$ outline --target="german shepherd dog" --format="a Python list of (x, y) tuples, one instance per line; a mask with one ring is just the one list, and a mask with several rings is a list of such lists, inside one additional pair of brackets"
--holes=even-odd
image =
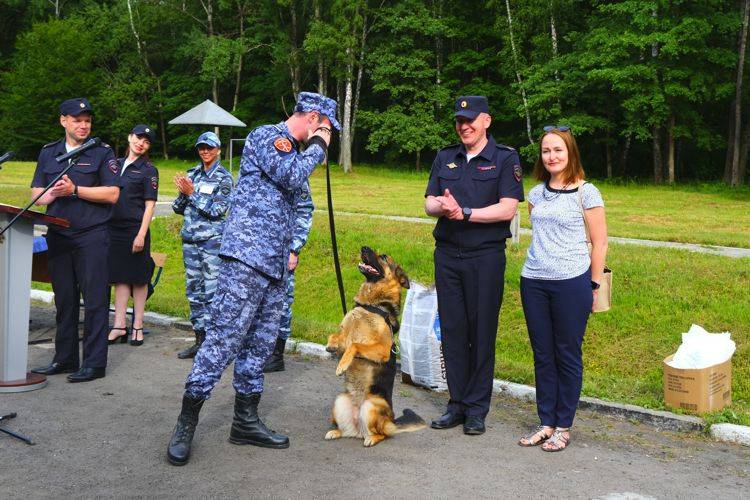
[(364, 447), (373, 446), (387, 437), (398, 433), (419, 430), (427, 425), (414, 411), (406, 409), (401, 417), (394, 419), (392, 397), (396, 367), (396, 356), (393, 351), (393, 335), (397, 332), (401, 301), (401, 288), (409, 288), (409, 279), (399, 265), (386, 254), (378, 254), (367, 246), (360, 250), (362, 262), (357, 266), (366, 279), (355, 297), (356, 307), (347, 313), (340, 324), (338, 333), (331, 335), (328, 340), (327, 350), (342, 355), (336, 370), (336, 376), (345, 374), (344, 392), (337, 396), (332, 409), (332, 429), (325, 436), (326, 440), (348, 437), (364, 438)]

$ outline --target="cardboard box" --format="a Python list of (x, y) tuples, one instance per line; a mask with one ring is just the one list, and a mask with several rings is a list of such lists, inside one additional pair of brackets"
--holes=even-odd
[(668, 356), (663, 363), (663, 379), (665, 404), (670, 407), (699, 413), (719, 410), (725, 406), (731, 404), (731, 358), (723, 363), (700, 369), (679, 369), (671, 367), (667, 364), (674, 356)]

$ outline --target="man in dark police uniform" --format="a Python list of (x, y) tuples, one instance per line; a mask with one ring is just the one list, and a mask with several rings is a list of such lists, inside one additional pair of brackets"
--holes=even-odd
[(463, 424), (464, 434), (476, 435), (485, 433), (484, 420), (489, 410), (493, 382), (495, 344), (500, 306), (502, 301), (505, 266), (505, 239), (511, 236), (510, 222), (516, 213), (518, 202), (523, 200), (522, 173), (518, 154), (514, 149), (497, 143), (487, 131), (491, 123), (487, 98), (483, 96), (464, 96), (457, 99), (455, 106), (455, 127), (461, 143), (441, 149), (433, 163), (425, 197), (425, 210), (428, 215), (439, 218), (433, 233), (436, 243), (434, 254), (435, 278), (447, 380), (450, 396), (446, 413), (431, 423), (434, 429), (444, 429)]
[[(36, 204), (48, 206), (46, 214), (69, 220), (70, 228), (50, 227), (47, 236), (49, 256), (48, 264), (55, 296), (57, 330), (55, 341), (55, 355), (51, 364), (31, 371), (46, 375), (72, 373), (67, 377), (70, 382), (82, 382), (104, 377), (107, 361), (108, 305), (108, 260), (109, 236), (107, 223), (120, 193), (118, 167), (113, 151), (108, 145), (102, 144), (84, 152), (77, 158), (71, 159), (73, 166)], [(60, 122), (65, 131), (64, 138), (46, 145), (42, 149), (31, 185), (33, 198), (69, 164), (55, 158), (79, 147), (90, 137), (93, 110), (86, 98), (75, 98), (64, 101), (60, 107)], [(79, 288), (82, 292), (85, 304), (83, 362), (79, 363), (78, 332), (79, 304)]]

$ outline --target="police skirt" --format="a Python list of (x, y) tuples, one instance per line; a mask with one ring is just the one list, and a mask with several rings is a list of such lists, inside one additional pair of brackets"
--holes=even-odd
[(155, 266), (150, 254), (150, 231), (145, 235), (144, 248), (140, 252), (132, 253), (133, 242), (141, 226), (120, 227), (110, 225), (109, 230), (110, 237), (109, 258), (109, 282), (138, 285), (149, 284)]

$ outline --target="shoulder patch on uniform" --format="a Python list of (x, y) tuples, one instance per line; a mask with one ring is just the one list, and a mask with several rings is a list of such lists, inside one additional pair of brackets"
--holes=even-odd
[(291, 152), (293, 147), (290, 140), (284, 137), (280, 137), (275, 140), (273, 144), (277, 151), (281, 152), (286, 154)]
[(517, 182), (521, 182), (521, 181), (523, 174), (521, 166), (519, 164), (515, 164), (514, 166), (513, 164), (513, 173), (514, 177)]
[(223, 185), (220, 190), (221, 194), (225, 196), (229, 195), (231, 191), (231, 187), (228, 185)]
[(154, 176), (152, 176), (150, 180), (151, 180), (151, 186), (154, 190), (158, 189), (158, 177)]
[(112, 158), (113, 159), (108, 160), (107, 165), (109, 169), (113, 174), (117, 174), (119, 167), (116, 159)]

